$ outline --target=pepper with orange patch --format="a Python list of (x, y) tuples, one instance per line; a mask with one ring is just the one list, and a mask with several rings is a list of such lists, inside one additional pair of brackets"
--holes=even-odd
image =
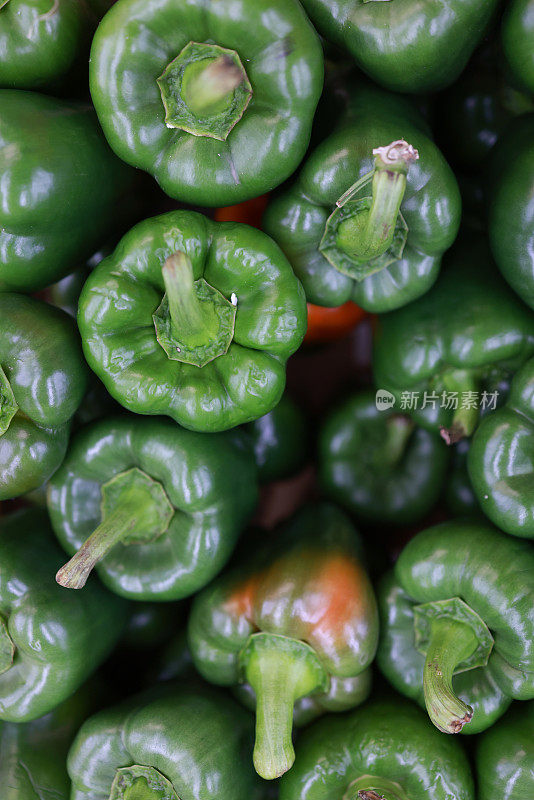
[(305, 508), (264, 547), (257, 548), (252, 559), (213, 583), (195, 599), (189, 623), (189, 642), (196, 667), (206, 680), (221, 685), (234, 686), (241, 700), (256, 709), (256, 738), (254, 761), (257, 772), (266, 779), (275, 779), (291, 768), (295, 757), (291, 738), (293, 723), (301, 724), (326, 711), (343, 711), (365, 701), (370, 689), (369, 666), (376, 652), (378, 632), (377, 608), (371, 584), (362, 564), (360, 538), (347, 517), (333, 505), (322, 504)]

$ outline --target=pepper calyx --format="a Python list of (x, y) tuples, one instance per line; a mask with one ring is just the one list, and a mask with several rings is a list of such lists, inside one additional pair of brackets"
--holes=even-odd
[(342, 800), (409, 800), (401, 785), (391, 779), (380, 776), (368, 775), (363, 775), (351, 783)]
[(117, 769), (111, 788), (109, 800), (180, 800), (171, 782), (157, 770), (153, 766), (133, 765), (129, 767)]
[(69, 562), (57, 572), (56, 581), (66, 588), (80, 589), (84, 586), (93, 568), (118, 544), (127, 545), (152, 542), (167, 530), (174, 514), (174, 509), (162, 485), (140, 469), (133, 468), (116, 475), (101, 486), (101, 522)]
[(243, 116), (252, 96), (252, 86), (237, 52), (214, 44), (195, 42), (191, 41), (185, 46), (177, 57), (170, 62), (157, 80), (165, 112), (165, 123), (168, 128), (179, 129), (196, 136), (203, 136), (225, 141), (231, 131)]
[(256, 770), (261, 777), (269, 780), (279, 777), (291, 768), (295, 758), (292, 741), (293, 705), (299, 698), (315, 693), (328, 691), (329, 677), (313, 648), (301, 641), (281, 635), (262, 632), (251, 635), (239, 657), (239, 665), (242, 679), (251, 685), (256, 695), (256, 737), (253, 758)]
[(2, 436), (8, 429), (12, 419), (17, 412), (19, 407), (16, 401), (9, 381), (2, 367), (0, 365), (0, 436)]

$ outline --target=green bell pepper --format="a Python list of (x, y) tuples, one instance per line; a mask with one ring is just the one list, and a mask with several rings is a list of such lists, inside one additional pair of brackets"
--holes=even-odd
[(123, 237), (114, 253), (102, 262), (87, 280), (80, 298), (78, 320), (87, 361), (116, 400), (135, 413), (168, 415), (187, 428), (200, 431), (221, 431), (253, 420), (270, 411), (279, 401), (285, 385), (285, 361), (299, 346), (306, 330), (306, 307), (303, 291), (281, 251), (264, 233), (248, 226), (234, 223), (217, 223), (193, 211), (175, 211), (141, 222)]
[(36, 299), (17, 294), (0, 292), (0, 457), (0, 499), (12, 498), (39, 487), (58, 468), (66, 453), (71, 418), (82, 401), (87, 383), (87, 370), (81, 349), (78, 335), (72, 320), (63, 312)]
[(94, 686), (86, 684), (71, 697), (46, 715), (29, 723), (14, 723), (0, 722), (0, 783), (3, 800), (67, 800), (70, 796), (70, 783), (66, 766), (66, 759), (70, 745), (78, 729), (89, 713), (94, 710), (92, 701)]
[(83, 594), (65, 592), (53, 582), (53, 575), (61, 563), (61, 554), (55, 543), (45, 513), (36, 509), (26, 509), (0, 519), (0, 562), (2, 566), (0, 577), (0, 720), (11, 722), (26, 722), (46, 714), (72, 694), (106, 657), (119, 638), (126, 620), (126, 604), (103, 589), (94, 579)]
[(369, 690), (369, 676), (362, 675), (374, 657), (378, 635), (377, 609), (371, 584), (359, 558), (360, 540), (347, 517), (334, 506), (324, 505), (305, 507), (282, 531), (276, 544), (254, 550), (245, 563), (211, 585), (195, 599), (188, 626), (189, 643), (196, 668), (207, 681), (232, 687), (241, 682), (248, 683), (256, 696), (256, 737), (254, 761), (257, 772), (266, 779), (275, 779), (291, 768), (295, 757), (291, 739), (294, 703), (313, 694), (319, 711), (353, 708)]
[(103, 582), (115, 593), (136, 600), (175, 600), (190, 595), (208, 583), (224, 566), (245, 523), (254, 510), (257, 499), (257, 479), (252, 455), (231, 432), (208, 436), (187, 431), (167, 419), (144, 419), (133, 415), (99, 420), (77, 434), (62, 465), (48, 485), (48, 508), (52, 524), (62, 546), (73, 558), (58, 572), (57, 579), (62, 586), (77, 589), (83, 586), (95, 565)]
[(385, 312), (406, 304), (425, 293), (436, 279), (443, 253), (454, 242), (460, 222), (460, 195), (454, 175), (431, 139), (425, 123), (408, 101), (364, 84), (354, 91), (336, 129), (312, 151), (293, 184), (270, 203), (264, 215), (263, 227), (281, 246), (303, 284), (309, 302), (323, 306), (339, 306), (350, 300), (367, 311)]
[(379, 595), (381, 612), (381, 638), (378, 653), (378, 666), (397, 690), (425, 706), (432, 721), (444, 733), (477, 733), (491, 726), (505, 711), (513, 698), (534, 699), (534, 551), (529, 543), (514, 539), (477, 521), (461, 520), (437, 525), (418, 534), (402, 551), (393, 573), (384, 578)]
[(478, 782), (478, 800), (531, 800), (534, 794), (534, 701), (520, 705), (515, 704), (500, 723), (479, 738), (476, 753), (476, 763)]
[(534, 4), (533, 0), (510, 0), (502, 22), (502, 42), (505, 59), (514, 79), (520, 88), (534, 94)]
[(468, 458), (469, 475), (480, 506), (493, 523), (507, 533), (528, 538), (534, 538), (534, 359), (530, 359), (516, 374), (512, 382), (510, 395), (506, 406), (487, 416), (480, 424), (473, 439)]
[(0, 291), (12, 290), (30, 292), (48, 285), (72, 270), (75, 265), (90, 256), (110, 232), (124, 205), (122, 198), (130, 188), (133, 173), (112, 154), (101, 132), (95, 114), (89, 107), (65, 102), (31, 92), (0, 89), (0, 170), (2, 177), (0, 216)]
[(71, 800), (201, 800), (251, 800), (258, 797), (259, 787), (249, 763), (252, 746), (252, 719), (230, 699), (212, 689), (189, 687), (164, 691), (158, 696), (139, 696), (116, 707), (99, 712), (83, 724), (71, 748), (68, 759), (68, 770), (73, 783)]
[(493, 265), (484, 240), (474, 237), (454, 250), (434, 287), (415, 303), (380, 318), (375, 339), (374, 358), (374, 377), (377, 388), (391, 392), (395, 399), (394, 409), (408, 412), (420, 425), (434, 431), (441, 430), (441, 436), (450, 444), (472, 434), (478, 423), (480, 413), (492, 409), (511, 376), (534, 351), (534, 317), (531, 312), (506, 285)]
[(425, 515), (437, 503), (447, 469), (449, 452), (438, 436), (416, 426), (410, 417), (377, 407), (377, 394), (369, 389), (352, 396), (328, 417), (319, 435), (319, 471), (323, 488), (327, 495), (345, 507), (357, 517), (375, 523), (412, 524)]
[(374, 80), (391, 90), (410, 93), (436, 91), (453, 83), (462, 72), (473, 50), (481, 39), (498, 4), (498, 0), (435, 0), (429, 3), (416, 0), (303, 0), (303, 5), (321, 34), (350, 53), (358, 66)]
[(294, 768), (281, 779), (280, 786), (280, 800), (393, 800), (475, 800), (473, 779), (467, 759), (459, 743), (436, 732), (418, 708), (398, 698), (386, 698), (371, 701), (362, 708), (340, 718), (330, 717), (320, 721), (302, 735), (297, 744), (297, 760)]
[(95, 107), (110, 146), (124, 161), (153, 175), (169, 196), (195, 205), (226, 206), (257, 196), (277, 186), (294, 171), (308, 147), (313, 117), (323, 83), (323, 57), (319, 40), (297, 0), (218, 0), (217, 4), (200, 2), (178, 3), (173, 0), (118, 0), (99, 26), (91, 49), (90, 86)]
[(518, 118), (500, 141), (493, 156), (491, 167), (492, 173), (489, 215), (489, 233), (492, 250), (498, 266), (507, 281), (525, 302), (534, 310), (534, 227), (532, 222), (534, 215), (534, 114), (525, 114)]
[(308, 434), (306, 421), (301, 408), (285, 393), (276, 407), (267, 414), (248, 424), (245, 429), (250, 438), (258, 471), (258, 476), (261, 483), (266, 483), (287, 478), (297, 472), (304, 465), (308, 451)]
[(30, 89), (57, 86), (67, 74), (87, 57), (92, 32), (104, 10), (114, 1), (76, 0), (0, 0), (0, 87), (23, 89)]

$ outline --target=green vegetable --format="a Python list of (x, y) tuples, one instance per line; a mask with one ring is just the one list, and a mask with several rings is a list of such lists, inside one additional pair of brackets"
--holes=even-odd
[(483, 240), (474, 237), (454, 250), (434, 287), (422, 298), (412, 304), (380, 318), (375, 341), (374, 360), (374, 375), (377, 388), (393, 393), (395, 400), (394, 410), (406, 411), (421, 425), (433, 431), (441, 430), (443, 438), (450, 444), (472, 434), (478, 423), (480, 413), (491, 408), (502, 390), (502, 386), (534, 351), (534, 317), (506, 285), (495, 269)]
[(252, 719), (229, 698), (209, 689), (191, 686), (166, 691), (157, 696), (139, 696), (119, 706), (98, 713), (85, 722), (74, 741), (68, 757), (68, 769), (73, 785), (71, 797), (80, 800), (252, 800), (258, 796), (258, 786), (249, 762), (252, 740)]
[(534, 699), (534, 552), (529, 543), (514, 539), (475, 521), (464, 520), (440, 524), (418, 534), (403, 550), (396, 565), (394, 575), (385, 576), (380, 590), (381, 632), (378, 660), (379, 667), (397, 690), (426, 707), (432, 722), (445, 733), (477, 733), (489, 727), (504, 713), (512, 698)]
[(33, 298), (13, 293), (0, 293), (0, 499), (12, 498), (37, 488), (53, 474), (63, 460), (67, 446), (71, 418), (82, 401), (87, 383), (87, 372), (77, 332), (71, 319), (61, 311)]
[(410, 302), (426, 292), (436, 279), (443, 253), (455, 240), (460, 220), (460, 198), (457, 183), (445, 160), (430, 138), (426, 125), (408, 101), (364, 84), (352, 92), (347, 108), (334, 132), (313, 150), (293, 184), (268, 206), (263, 221), (264, 228), (281, 246), (303, 284), (309, 302), (324, 306), (338, 306), (351, 300), (370, 312), (388, 311)]
[(36, 509), (26, 509), (0, 519), (0, 561), (2, 565), (0, 588), (0, 719), (9, 722), (27, 722), (48, 713), (69, 697), (106, 657), (119, 638), (126, 619), (126, 604), (103, 589), (94, 579), (83, 594), (66, 592), (54, 583), (53, 575), (61, 563), (61, 554), (55, 543), (45, 513)]
[(288, 395), (284, 394), (277, 406), (267, 414), (250, 423), (246, 428), (247, 432), (251, 439), (260, 482), (265, 483), (286, 478), (298, 471), (304, 464), (308, 451), (308, 434), (306, 421), (301, 410)]
[(328, 417), (320, 434), (319, 442), (320, 476), (325, 493), (357, 516), (375, 523), (411, 524), (425, 515), (436, 503), (441, 492), (448, 461), (448, 450), (438, 436), (416, 426), (409, 417), (390, 410), (378, 410), (375, 392), (369, 390), (353, 395)]
[(315, 109), (322, 89), (323, 59), (319, 40), (297, 0), (220, 0), (216, 3), (190, 2), (185, 5), (174, 0), (118, 0), (99, 26), (91, 49), (90, 84), (93, 101), (109, 144), (124, 161), (153, 175), (167, 195), (196, 205), (225, 206), (258, 196), (278, 185), (293, 172), (307, 149)]
[(48, 285), (71, 271), (75, 265), (93, 253), (124, 213), (123, 197), (130, 189), (133, 173), (114, 157), (101, 132), (94, 112), (87, 106), (69, 103), (34, 93), (0, 89), (0, 171), (2, 175), (2, 202), (0, 208), (0, 291), (12, 290), (30, 292)]
[(518, 705), (514, 705), (501, 722), (479, 738), (476, 754), (476, 762), (478, 781), (478, 800), (530, 800), (534, 795), (534, 701)]
[(56, 86), (87, 57), (92, 31), (96, 26), (101, 15), (113, 0), (0, 0), (0, 86), (8, 88), (29, 89)]
[(534, 211), (534, 113), (520, 116), (510, 127), (506, 134), (500, 141), (492, 159), (492, 176), (489, 215), (489, 231), (492, 250), (498, 266), (508, 283), (530, 307), (534, 309), (534, 229), (532, 223)]
[(333, 506), (325, 504), (303, 509), (281, 533), (277, 543), (255, 550), (242, 566), (215, 582), (195, 599), (188, 627), (189, 642), (195, 666), (207, 681), (232, 687), (241, 682), (248, 684), (256, 699), (256, 738), (254, 761), (257, 772), (266, 779), (275, 779), (291, 768), (295, 757), (291, 739), (294, 704), (311, 695), (317, 704), (313, 710), (307, 703), (296, 712), (303, 719), (325, 710), (341, 711), (352, 707), (363, 700), (369, 691), (369, 676), (364, 672), (374, 657), (378, 633), (376, 605), (370, 582), (359, 560), (359, 538), (345, 515)]
[(454, 82), (462, 72), (472, 52), (482, 37), (497, 5), (497, 0), (438, 0), (422, 3), (418, 0), (303, 0), (303, 5), (321, 34), (350, 52), (359, 67), (379, 83), (392, 90), (411, 93), (436, 91)]
[(78, 433), (63, 464), (50, 482), (48, 489), (48, 507), (53, 527), (63, 547), (73, 558), (58, 572), (57, 581), (67, 588), (83, 588), (92, 569), (96, 566), (102, 581), (115, 593), (137, 600), (176, 600), (196, 592), (218, 573), (229, 557), (243, 526), (254, 509), (257, 497), (256, 473), (251, 453), (230, 432), (207, 436), (182, 429), (170, 420), (126, 416), (99, 420)]
[(166, 414), (189, 429), (216, 432), (253, 420), (270, 411), (279, 401), (285, 385), (285, 361), (299, 346), (306, 330), (306, 308), (302, 289), (281, 251), (265, 234), (246, 225), (214, 222), (192, 211), (173, 211), (140, 223), (124, 236), (113, 254), (100, 263), (88, 279), (81, 294), (78, 320), (87, 360), (116, 401), (138, 414)]
[(350, 714), (338, 718), (330, 717), (320, 721), (300, 737), (297, 746), (297, 760), (294, 768), (281, 779), (280, 786), (280, 800), (401, 800), (475, 800), (473, 780), (467, 759), (458, 742), (442, 736), (430, 725), (421, 711), (414, 706), (398, 698), (375, 700)]
[(518, 372), (512, 381), (510, 395), (506, 405), (484, 419), (477, 430), (470, 449), (468, 464), (470, 478), (480, 506), (494, 524), (507, 533), (534, 539), (534, 359), (530, 359)]
[(520, 88), (534, 94), (534, 49), (532, 44), (534, 39), (534, 0), (511, 0), (508, 4), (502, 25), (502, 42), (506, 62), (515, 80)]

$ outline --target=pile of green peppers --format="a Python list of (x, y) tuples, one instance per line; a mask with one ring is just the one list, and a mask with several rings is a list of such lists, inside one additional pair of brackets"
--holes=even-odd
[(534, 800), (534, 0), (0, 0), (0, 800)]

